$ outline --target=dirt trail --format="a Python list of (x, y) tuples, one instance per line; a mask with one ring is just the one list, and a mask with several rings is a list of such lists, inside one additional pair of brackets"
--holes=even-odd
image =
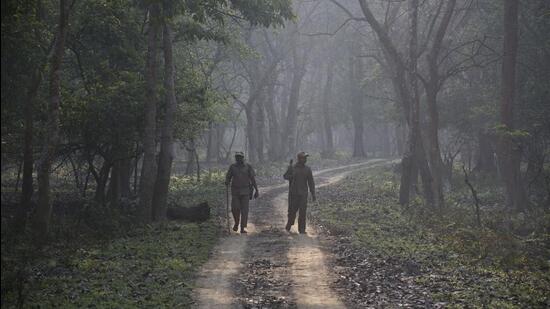
[[(200, 308), (344, 308), (335, 291), (331, 290), (329, 283), (335, 280), (326, 265), (326, 251), (313, 224), (308, 224), (307, 235), (296, 234), (296, 225), (289, 234), (284, 230), (287, 210), (287, 184), (259, 188), (263, 196), (258, 200), (251, 202), (248, 229), (248, 235), (232, 234), (222, 238), (214, 250), (213, 256), (200, 270), (195, 289), (195, 307)], [(332, 184), (341, 180), (349, 174), (360, 169), (386, 164), (388, 160), (379, 160), (373, 159), (366, 162), (322, 170), (314, 172), (317, 188)], [(322, 189), (317, 195), (322, 199)], [(316, 207), (310, 202), (309, 207)]]

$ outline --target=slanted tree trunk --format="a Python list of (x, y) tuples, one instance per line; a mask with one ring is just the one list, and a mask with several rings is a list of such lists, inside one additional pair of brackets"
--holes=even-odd
[(149, 12), (148, 46), (145, 73), (146, 85), (146, 93), (144, 109), (145, 114), (143, 128), (144, 128), (143, 139), (143, 156), (139, 189), (139, 219), (145, 223), (152, 221), (152, 207), (157, 170), (156, 157), (156, 131), (157, 97), (156, 89), (157, 79), (157, 43), (160, 32), (160, 9), (158, 3), (151, 3), (148, 8)]
[(502, 179), (505, 185), (506, 199), (506, 205), (510, 211), (524, 211), (528, 206), (528, 201), (526, 191), (523, 185), (520, 168), (521, 156), (521, 152), (520, 148), (512, 138), (511, 133), (514, 129), (514, 109), (515, 91), (516, 63), (518, 43), (518, 20), (519, 0), (504, 0), (504, 35), (501, 89), (500, 116), (500, 122), (502, 126), (502, 131), (499, 140), (499, 163)]
[(39, 238), (43, 239), (48, 235), (50, 224), (52, 206), (50, 187), (51, 166), (59, 143), (59, 110), (61, 99), (61, 82), (62, 62), (64, 55), (66, 38), (68, 30), (68, 21), (70, 10), (70, 6), (69, 1), (60, 0), (59, 4), (59, 16), (58, 27), (52, 55), (50, 62), (50, 75), (49, 98), (46, 129), (43, 139), (43, 147), (37, 171), (38, 189), (38, 203), (33, 224), (33, 228), (36, 234)]
[[(173, 53), (173, 33), (171, 27), (170, 20), (165, 20), (163, 34), (164, 66), (165, 66), (164, 83), (166, 98), (166, 102), (164, 114), (164, 122), (162, 128), (157, 178), (155, 184), (155, 188), (153, 200), (153, 219), (157, 221), (163, 221), (166, 219), (167, 199), (172, 165), (174, 153), (173, 137), (176, 108), (176, 100)], [(165, 8), (165, 14), (167, 19), (171, 17), (171, 8)]]
[(334, 155), (334, 147), (332, 127), (331, 109), (330, 106), (332, 102), (332, 87), (333, 81), (334, 61), (329, 61), (327, 65), (327, 78), (324, 90), (323, 91), (322, 106), (323, 116), (324, 142), (323, 158), (332, 158)]

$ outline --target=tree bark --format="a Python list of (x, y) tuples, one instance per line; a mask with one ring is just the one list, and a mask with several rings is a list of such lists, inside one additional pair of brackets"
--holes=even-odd
[(364, 130), (363, 107), (363, 97), (362, 93), (361, 80), (363, 72), (362, 63), (360, 59), (355, 56), (359, 53), (354, 45), (358, 43), (352, 43), (351, 50), (352, 54), (349, 59), (350, 85), (351, 87), (350, 92), (351, 110), (350, 108), (354, 130), (353, 157), (367, 157), (364, 148), (363, 136)]
[[(166, 220), (167, 201), (174, 150), (173, 134), (175, 121), (176, 107), (177, 104), (176, 99), (173, 52), (173, 34), (169, 20), (165, 20), (164, 24), (163, 41), (165, 74), (164, 79), (164, 85), (166, 96), (166, 101), (164, 118), (164, 122), (162, 127), (158, 169), (153, 200), (153, 220), (158, 221), (162, 221)], [(165, 8), (165, 12), (172, 12), (169, 8)], [(166, 19), (172, 16), (168, 13)]]
[(206, 160), (207, 162), (211, 162), (213, 160), (214, 156), (214, 146), (216, 143), (215, 137), (216, 131), (214, 130), (214, 126), (212, 122), (210, 122), (208, 127), (207, 136), (207, 143), (206, 156)]
[(402, 170), (399, 199), (402, 206), (408, 206), (410, 202), (410, 191), (416, 183), (418, 173), (419, 159), (417, 146), (421, 145), (419, 114), (420, 110), (419, 94), (417, 82), (418, 80), (417, 76), (418, 46), (418, 0), (411, 1), (409, 10), (411, 27), (409, 47), (409, 63), (410, 61), (409, 75), (411, 94), (407, 93), (404, 89), (404, 79), (400, 80), (400, 75), (406, 73), (404, 69), (396, 70), (396, 74), (394, 79), (392, 79), (394, 86), (401, 95), (401, 100), (405, 102), (408, 100), (409, 104), (404, 104), (405, 115), (408, 125), (409, 130), (407, 143), (407, 147), (403, 155), (402, 164)]
[(300, 94), (301, 83), (305, 74), (305, 53), (302, 58), (298, 54), (296, 47), (296, 43), (294, 40), (292, 49), (293, 61), (293, 75), (291, 83), (287, 109), (287, 115), (286, 124), (282, 140), (282, 144), (286, 145), (285, 150), (286, 156), (293, 156), (296, 151), (297, 122), (298, 118), (298, 106)]
[(255, 126), (255, 121), (254, 117), (255, 111), (254, 105), (255, 101), (249, 100), (247, 105), (245, 109), (245, 113), (247, 121), (246, 128), (247, 144), (247, 148), (248, 156), (247, 160), (253, 163), (257, 162), (256, 141), (257, 136)]
[(495, 172), (496, 166), (495, 167), (494, 152), (491, 138), (485, 130), (481, 129), (478, 133), (477, 138), (478, 146), (477, 153), (476, 168), (475, 166), (476, 171), (484, 173), (491, 173)]
[(519, 0), (504, 0), (504, 34), (501, 91), (500, 116), (500, 120), (503, 130), (499, 139), (499, 165), (501, 172), (502, 179), (505, 185), (506, 199), (506, 205), (510, 211), (524, 211), (528, 206), (528, 201), (526, 191), (523, 185), (520, 168), (521, 156), (521, 152), (520, 148), (513, 139), (511, 134), (514, 129), (514, 107), (515, 93), (516, 63), (518, 43), (518, 20)]
[(277, 73), (272, 75), (269, 83), (266, 88), (266, 102), (265, 106), (266, 112), (269, 115), (268, 120), (268, 131), (269, 136), (268, 151), (268, 156), (269, 160), (274, 161), (279, 159), (280, 155), (280, 149), (281, 145), (280, 140), (280, 131), (278, 117), (274, 107), (275, 101), (275, 86), (277, 79)]
[(23, 166), (21, 201), (14, 220), (15, 232), (22, 232), (25, 228), (28, 214), (31, 208), (31, 202), (34, 189), (33, 186), (33, 167), (34, 163), (33, 152), (33, 138), (34, 126), (33, 122), (34, 116), (34, 104), (37, 96), (38, 90), (42, 80), (42, 69), (37, 69), (34, 74), (31, 83), (26, 99), (24, 109), (24, 143)]
[(154, 189), (157, 171), (156, 156), (156, 130), (157, 96), (156, 90), (157, 78), (157, 43), (160, 32), (160, 9), (158, 4), (153, 3), (148, 7), (149, 15), (148, 46), (145, 72), (146, 84), (146, 94), (144, 110), (145, 115), (144, 119), (143, 150), (144, 153), (141, 171), (139, 190), (139, 219), (144, 223), (149, 223), (152, 219)]
[(265, 159), (264, 154), (264, 143), (265, 121), (265, 100), (266, 96), (265, 91), (265, 86), (261, 93), (262, 93), (258, 98), (257, 102), (256, 119), (256, 155), (259, 162), (264, 162)]
[(62, 62), (64, 55), (66, 38), (68, 30), (68, 21), (70, 10), (70, 6), (68, 1), (60, 0), (58, 28), (56, 32), (56, 38), (50, 64), (49, 106), (48, 106), (46, 132), (43, 138), (44, 143), (37, 171), (38, 189), (38, 203), (34, 219), (33, 228), (36, 234), (42, 241), (46, 238), (49, 232), (52, 206), (50, 187), (51, 166), (54, 159), (59, 141), (59, 110), (61, 99), (61, 76)]
[(331, 109), (330, 106), (332, 102), (332, 87), (333, 81), (334, 61), (329, 61), (327, 65), (327, 78), (325, 86), (323, 93), (323, 102), (322, 109), (323, 113), (324, 145), (323, 158), (332, 158), (334, 155), (334, 147), (332, 127)]

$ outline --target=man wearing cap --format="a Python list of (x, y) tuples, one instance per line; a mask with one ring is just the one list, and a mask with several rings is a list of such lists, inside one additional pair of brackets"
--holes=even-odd
[(313, 202), (316, 200), (315, 191), (315, 185), (311, 168), (305, 164), (307, 161), (308, 154), (304, 152), (297, 153), (297, 163), (292, 166), (292, 161), (284, 175), (284, 178), (290, 182), (289, 189), (289, 196), (288, 219), (285, 229), (289, 231), (294, 224), (297, 212), (298, 214), (298, 227), (299, 233), (304, 234), (306, 233), (306, 214), (307, 206), (308, 188), (311, 193)]
[(235, 223), (233, 227), (233, 231), (237, 231), (240, 223), (241, 228), (240, 233), (246, 233), (249, 205), (249, 201), (252, 197), (252, 187), (255, 189), (254, 198), (259, 198), (259, 193), (255, 179), (255, 173), (251, 165), (247, 163), (244, 163), (244, 152), (236, 152), (235, 157), (236, 163), (232, 164), (229, 168), (226, 175), (225, 185), (228, 186), (231, 184), (231, 192), (232, 196), (231, 205), (231, 209)]

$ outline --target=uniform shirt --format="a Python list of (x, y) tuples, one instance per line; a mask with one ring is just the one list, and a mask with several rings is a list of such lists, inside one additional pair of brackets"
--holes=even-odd
[(308, 195), (308, 186), (309, 190), (312, 194), (315, 194), (315, 186), (312, 174), (312, 170), (309, 166), (297, 163), (293, 166), (288, 168), (284, 176), (285, 179), (290, 181), (290, 193), (293, 195)]
[(250, 195), (250, 185), (254, 183), (255, 172), (250, 164), (243, 164), (233, 163), (229, 168), (226, 175), (226, 183), (231, 182), (231, 189), (232, 195)]

